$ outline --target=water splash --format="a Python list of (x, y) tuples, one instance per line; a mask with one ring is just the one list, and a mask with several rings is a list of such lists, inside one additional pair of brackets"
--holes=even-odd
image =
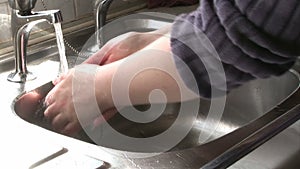
[(61, 23), (55, 23), (53, 24), (54, 26), (56, 35), (57, 43), (59, 54), (60, 63), (59, 70), (59, 74), (62, 74), (67, 72), (68, 70), (68, 63), (66, 57), (65, 51), (65, 47), (63, 39), (63, 35), (61, 25)]

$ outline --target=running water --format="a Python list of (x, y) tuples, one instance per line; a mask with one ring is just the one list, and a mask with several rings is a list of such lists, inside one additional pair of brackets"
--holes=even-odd
[(59, 54), (60, 63), (59, 70), (59, 74), (62, 74), (67, 72), (68, 70), (68, 63), (66, 57), (65, 51), (65, 47), (63, 39), (62, 29), (61, 27), (61, 23), (55, 23), (53, 24), (54, 26), (56, 35), (57, 43)]

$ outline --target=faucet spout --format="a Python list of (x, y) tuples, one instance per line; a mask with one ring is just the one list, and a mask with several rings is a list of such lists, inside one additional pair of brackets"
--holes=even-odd
[(57, 23), (61, 23), (63, 21), (61, 12), (59, 11), (61, 10), (46, 10), (48, 11), (44, 11), (34, 12), (29, 15), (24, 16), (22, 15), (17, 15), (18, 19), (21, 20), (26, 20), (26, 22), (30, 22), (38, 20), (44, 20), (51, 24)]
[[(14, 43), (15, 53), (15, 71), (9, 75), (7, 79), (12, 82), (22, 83), (28, 80), (32, 80), (36, 78), (32, 73), (27, 70), (27, 64), (26, 60), (27, 54), (27, 47), (30, 34), (33, 27), (39, 23), (43, 22), (47, 22), (51, 24), (58, 23), (62, 23), (62, 16), (60, 10), (51, 10), (36, 12), (31, 12), (27, 14), (29, 15), (24, 15), (24, 12), (20, 12), (20, 10), (13, 8), (11, 18), (11, 26), (13, 39)], [(11, 3), (16, 1), (10, 0)], [(13, 3), (9, 5), (14, 5)]]
[(96, 25), (96, 29), (98, 30), (102, 28), (105, 24), (106, 23), (106, 19), (108, 11), (108, 10), (110, 6), (113, 1), (114, 0), (96, 0), (95, 5), (95, 9)]
[(102, 44), (100, 31), (106, 23), (107, 16), (108, 10), (110, 6), (113, 1), (114, 0), (96, 0), (95, 5), (95, 10), (96, 26), (96, 45), (98, 50), (103, 44)]

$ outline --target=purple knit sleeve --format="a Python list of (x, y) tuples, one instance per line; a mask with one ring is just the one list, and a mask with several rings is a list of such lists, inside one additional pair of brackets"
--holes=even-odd
[[(179, 16), (174, 23), (171, 34), (171, 43), (172, 51), (177, 68), (187, 86), (194, 91), (198, 91), (201, 96), (207, 98), (212, 97), (211, 90), (214, 89), (227, 92), (236, 87), (256, 78), (266, 78), (275, 75), (280, 75), (292, 67), (297, 57), (300, 53), (299, 47), (300, 43), (300, 11), (300, 4), (298, 0), (285, 0), (267, 1), (245, 0), (201, 0), (199, 8), (195, 11), (189, 14)], [(211, 72), (217, 73), (208, 69), (207, 63), (211, 64), (220, 62), (223, 68), (217, 71), (224, 71), (225, 77), (225, 84), (221, 83), (211, 83)], [(212, 56), (212, 52), (203, 47), (203, 37), (198, 35), (203, 33), (210, 43), (214, 48), (217, 54)], [(186, 73), (188, 72), (182, 63), (184, 63), (195, 78), (197, 85), (192, 84), (192, 77)], [(209, 58), (216, 62), (204, 62), (205, 58)]]

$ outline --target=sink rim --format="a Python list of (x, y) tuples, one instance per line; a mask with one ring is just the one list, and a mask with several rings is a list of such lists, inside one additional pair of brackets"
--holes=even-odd
[[(165, 157), (158, 156), (158, 158), (153, 158), (148, 161), (155, 163), (156, 159), (157, 160), (163, 161), (163, 159), (169, 159), (168, 157), (172, 157), (172, 159), (176, 160), (176, 159), (180, 160), (180, 157), (176, 157), (176, 153), (179, 154), (178, 156), (182, 155), (180, 154), (185, 154), (187, 152), (186, 154), (192, 155), (194, 155), (195, 154), (191, 153), (192, 149), (191, 151), (187, 150), (179, 150), (180, 151), (172, 152), (165, 153), (167, 157)], [(203, 145), (202, 144), (200, 149), (199, 146), (197, 150), (196, 150), (193, 148), (192, 147), (193, 151), (197, 151), (201, 153), (202, 152), (207, 152), (206, 150), (210, 148), (208, 147), (213, 147), (214, 144), (212, 143), (208, 143), (210, 144)], [(202, 159), (203, 163), (202, 161), (201, 165), (203, 164), (211, 158), (212, 158), (213, 155), (211, 155), (211, 157), (206, 158), (200, 157), (199, 160), (200, 162)], [(139, 164), (146, 163), (147, 161), (146, 159), (145, 161), (141, 160), (142, 161), (136, 160), (138, 161), (134, 161), (137, 165)], [(290, 96), (294, 93), (298, 91), (294, 91), (293, 93), (292, 92), (288, 98), (285, 98), (288, 100)], [(296, 72), (298, 77), (299, 77), (299, 73), (297, 72)], [(14, 113), (14, 111), (13, 107), (11, 107), (13, 111)], [(284, 100), (283, 100), (282, 103), (286, 101)], [(298, 89), (299, 91), (299, 86)], [(222, 138), (217, 138), (220, 139)], [(203, 148), (206, 147), (208, 148)], [(199, 156), (194, 156), (197, 157)], [(22, 121), (24, 121), (23, 119)], [(185, 151), (183, 152), (181, 151)], [(210, 156), (209, 154), (208, 156)], [(183, 161), (182, 159), (181, 161)], [(167, 162), (169, 162), (168, 160)], [(142, 164), (141, 166), (143, 166)]]
[[(53, 86), (52, 82), (49, 82), (37, 88), (30, 91), (24, 92), (23, 92), (16, 97), (13, 101), (11, 105), (11, 109), (14, 114), (18, 116), (18, 118), (19, 118), (28, 123), (32, 123), (28, 121), (24, 119), (23, 120), (17, 112), (16, 109), (16, 104), (22, 96), (29, 92), (36, 91), (41, 87), (44, 86), (48, 86), (46, 91), (42, 91), (48, 93), (54, 85)], [(201, 146), (209, 143), (222, 138), (222, 137), (230, 134), (236, 130), (248, 125), (261, 118), (264, 114), (263, 115), (259, 116), (253, 120), (244, 125), (240, 126), (236, 129), (225, 134), (221, 136), (208, 141), (203, 144), (196, 145), (191, 147), (183, 148), (185, 149), (174, 150), (170, 151), (180, 151), (186, 149), (192, 149), (192, 148)], [(266, 114), (274, 108), (284, 102), (299, 89), (300, 85), (300, 74), (292, 69), (288, 72), (297, 78), (298, 84), (296, 88), (287, 96), (276, 105), (273, 106), (270, 110), (265, 113)], [(88, 143), (92, 143), (93, 142), (89, 139), (87, 140), (83, 140), (82, 137), (78, 136), (80, 137), (75, 138)], [(42, 129), (49, 130), (55, 132), (55, 131), (49, 129), (42, 126), (40, 126), (36, 124), (33, 124), (37, 127), (44, 128)], [(116, 150), (121, 151), (139, 153), (144, 153), (142, 152), (137, 152), (125, 150), (120, 150), (116, 149)], [(106, 147), (109, 148), (111, 147)], [(59, 134), (58, 132), (57, 134)], [(114, 149), (113, 147), (112, 149)]]
[[(287, 96), (285, 100), (283, 100), (279, 103), (277, 104), (280, 104), (284, 102), (299, 89), (299, 83), (298, 86), (289, 96)], [(189, 151), (187, 150), (193, 149), (198, 147), (193, 147), (189, 149), (175, 151), (171, 152), (167, 152), (166, 154), (174, 154), (176, 152)], [(222, 138), (224, 137), (219, 137), (221, 138), (217, 138), (217, 139), (212, 141), (207, 144), (202, 145), (198, 146), (203, 148), (210, 144), (214, 144), (211, 142), (213, 142)], [(293, 70), (290, 70), (290, 72), (291, 72), (295, 75), (296, 75), (299, 80), (300, 78), (300, 77), (299, 73)], [(12, 105), (12, 109), (15, 114), (16, 114), (14, 110), (13, 103)], [(20, 97), (25, 93), (23, 93), (18, 96)], [(225, 135), (228, 135), (232, 133), (232, 132), (229, 133)], [(143, 153), (136, 153), (139, 154), (145, 154)], [(250, 123), (252, 123), (251, 121)]]
[[(214, 142), (218, 142), (218, 140), (222, 140), (224, 138), (222, 137), (221, 137), (206, 144), (201, 145), (197, 147), (193, 147), (188, 149), (181, 150), (168, 152), (165, 152), (164, 155), (168, 157), (168, 156), (172, 156), (172, 158), (176, 159), (176, 153), (190, 154), (192, 150), (193, 151), (204, 152), (205, 149), (207, 153), (207, 148), (208, 150), (211, 146), (212, 145), (217, 144)], [(277, 104), (280, 104), (284, 102), (299, 89), (299, 83), (297, 87), (285, 100), (283, 100), (279, 103)], [(294, 74), (292, 75), (296, 75), (297, 78), (300, 79), (300, 74), (292, 69), (288, 71)], [(202, 165), (208, 161), (207, 159), (203, 159), (203, 157), (199, 160), (203, 162), (199, 163)], [(14, 110), (14, 105), (15, 104), (11, 103), (11, 109), (14, 114), (16, 114)], [(150, 158), (152, 162), (152, 160), (160, 160), (161, 156), (156, 156), (159, 158), (153, 157), (155, 158)], [(130, 152), (127, 153), (133, 153), (138, 155), (136, 156), (140, 156), (140, 154), (145, 154), (145, 153)], [(24, 92), (20, 94), (14, 99), (21, 96), (25, 93)], [(231, 134), (234, 132), (231, 132), (225, 135), (226, 136)], [(142, 163), (141, 161), (137, 160), (136, 163)], [(127, 151), (123, 151), (121, 152), (125, 152)], [(209, 155), (207, 156), (211, 156), (213, 155)], [(25, 121), (25, 122), (29, 123), (26, 121)], [(238, 131), (240, 129), (239, 127)], [(146, 153), (147, 154), (149, 154), (150, 153)], [(165, 157), (161, 158), (164, 159), (164, 158)], [(35, 126), (38, 127), (40, 126)], [(87, 141), (86, 143), (88, 144)], [(19, 116), (18, 118), (20, 118)], [(251, 123), (253, 123), (252, 121)], [(196, 155), (195, 157), (197, 157)]]

